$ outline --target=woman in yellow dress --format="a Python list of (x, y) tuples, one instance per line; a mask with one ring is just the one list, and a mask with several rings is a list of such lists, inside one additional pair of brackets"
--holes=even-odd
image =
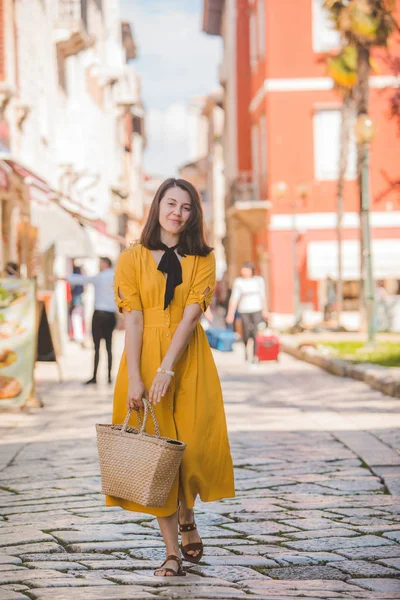
[[(128, 408), (141, 408), (143, 395), (153, 403), (162, 435), (187, 443), (179, 472), (163, 508), (145, 507), (126, 500), (107, 496), (106, 505), (156, 515), (166, 547), (166, 560), (154, 574), (163, 576), (184, 575), (178, 540), (178, 526), (182, 537), (181, 550), (185, 560), (198, 563), (203, 553), (203, 546), (194, 521), (193, 509), (197, 495), (204, 503), (234, 496), (234, 479), (220, 382), (208, 341), (198, 319), (211, 303), (215, 285), (215, 256), (205, 241), (201, 202), (196, 189), (186, 180), (169, 178), (160, 186), (154, 198), (140, 242), (122, 253), (117, 264), (115, 276), (116, 299), (125, 321), (126, 340), (115, 387), (113, 423), (122, 423)], [(138, 427), (137, 415), (134, 411), (129, 424)], [(147, 431), (154, 434), (153, 424), (148, 422)]]

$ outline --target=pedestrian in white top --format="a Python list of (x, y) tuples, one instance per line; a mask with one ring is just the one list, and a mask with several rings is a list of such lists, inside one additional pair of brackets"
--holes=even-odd
[(93, 284), (95, 293), (94, 312), (92, 322), (92, 334), (95, 351), (93, 377), (85, 383), (89, 385), (97, 383), (97, 373), (99, 361), (100, 343), (103, 338), (105, 341), (108, 357), (108, 383), (112, 383), (111, 373), (112, 367), (112, 337), (116, 324), (116, 316), (117, 308), (115, 303), (114, 288), (114, 273), (111, 260), (107, 257), (100, 257), (99, 272), (96, 276), (89, 276), (77, 274), (70, 275), (67, 279), (71, 285), (78, 285)]
[(255, 340), (257, 331), (257, 327), (263, 320), (268, 321), (268, 314), (266, 302), (265, 285), (264, 279), (260, 276), (255, 275), (255, 269), (253, 263), (247, 262), (242, 265), (241, 272), (241, 276), (235, 279), (229, 304), (226, 321), (229, 325), (234, 322), (236, 310), (238, 311), (242, 320), (243, 330), (243, 340), (245, 348), (245, 359), (248, 360), (248, 343), (251, 338), (253, 341), (252, 359), (254, 362)]

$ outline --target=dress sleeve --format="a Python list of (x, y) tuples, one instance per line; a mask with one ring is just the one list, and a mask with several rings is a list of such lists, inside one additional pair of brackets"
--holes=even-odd
[(143, 309), (140, 297), (139, 287), (137, 279), (137, 270), (132, 249), (127, 249), (121, 253), (116, 265), (114, 285), (116, 303), (120, 313), (124, 310), (128, 311), (135, 310), (143, 311)]
[(185, 306), (198, 303), (204, 313), (211, 303), (216, 285), (216, 270), (215, 257), (213, 251), (207, 256), (198, 258), (198, 264), (186, 302)]

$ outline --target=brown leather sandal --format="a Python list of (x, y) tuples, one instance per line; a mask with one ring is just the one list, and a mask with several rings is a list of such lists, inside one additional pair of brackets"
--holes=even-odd
[[(162, 564), (161, 566), (154, 571), (154, 575), (157, 576), (156, 573), (157, 571), (164, 570), (166, 574), (165, 577), (172, 576), (186, 576), (186, 572), (184, 570), (182, 566), (182, 559), (175, 555), (169, 555)], [(176, 562), (178, 566), (177, 570), (170, 568), (163, 568), (168, 561), (172, 561)], [(164, 577), (162, 574), (161, 577)]]
[[(180, 548), (183, 556), (186, 561), (197, 564), (199, 563), (203, 555), (204, 549), (203, 542), (198, 542), (194, 543), (190, 543), (185, 545), (181, 544)], [(187, 524), (179, 524), (179, 531), (182, 533), (192, 531), (197, 529), (197, 524), (194, 522)], [(199, 550), (197, 557), (187, 553), (190, 551), (194, 551)]]

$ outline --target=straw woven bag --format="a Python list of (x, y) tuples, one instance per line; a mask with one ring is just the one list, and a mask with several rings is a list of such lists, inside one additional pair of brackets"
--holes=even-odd
[[(129, 411), (122, 425), (116, 425), (96, 424), (97, 438), (102, 485), (102, 493), (137, 503), (144, 506), (159, 507), (164, 506), (178, 470), (186, 444), (180, 441), (161, 436), (153, 407), (148, 400), (144, 399), (144, 416), (142, 421), (138, 410), (140, 429), (128, 426), (129, 419), (132, 411)], [(156, 435), (145, 433), (149, 410), (154, 423)]]

